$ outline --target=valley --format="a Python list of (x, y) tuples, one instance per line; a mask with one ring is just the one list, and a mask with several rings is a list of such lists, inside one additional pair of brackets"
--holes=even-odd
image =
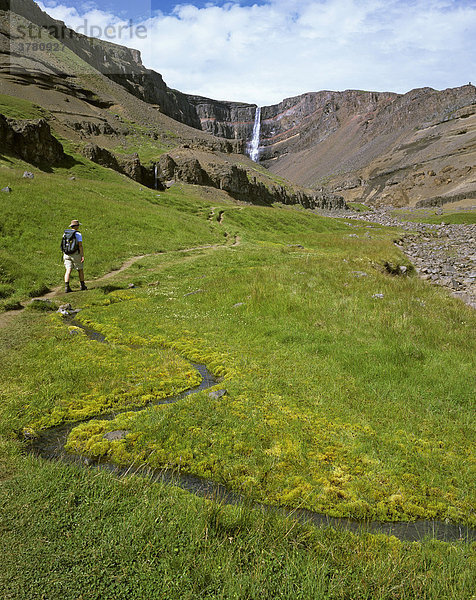
[[(1, 597), (98, 600), (192, 598), (452, 599), (467, 600), (474, 591), (475, 510), (474, 411), (475, 337), (474, 86), (438, 91), (425, 88), (402, 95), (359, 91), (311, 93), (260, 109), (259, 144), (254, 105), (191, 96), (169, 88), (160, 75), (143, 67), (138, 51), (68, 33), (29, 0), (18, 0), (16, 14), (0, 1), (0, 558)], [(71, 278), (72, 293), (64, 294), (60, 238), (71, 217), (81, 220), (88, 290), (80, 291), (76, 273)], [(32, 23), (45, 47), (21, 51), (18, 32)], [(245, 154), (255, 125), (253, 160)], [(59, 37), (65, 49), (53, 51)]]

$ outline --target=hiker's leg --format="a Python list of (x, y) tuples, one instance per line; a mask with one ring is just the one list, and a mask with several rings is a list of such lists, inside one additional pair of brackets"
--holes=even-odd
[(72, 266), (67, 266), (66, 269), (64, 279), (65, 283), (69, 283), (71, 273), (72, 269)]
[(72, 291), (70, 287), (69, 281), (72, 268), (72, 267), (67, 266), (66, 269), (64, 281), (65, 281), (65, 293), (67, 293)]
[(65, 286), (65, 293), (71, 292), (72, 291), (70, 287), (69, 283), (71, 272), (73, 268), (73, 264), (72, 260), (68, 256), (64, 254), (63, 256), (63, 260), (65, 268), (65, 274), (64, 278)]
[(80, 282), (81, 291), (82, 290), (86, 290), (88, 289), (85, 284), (84, 277), (84, 271), (83, 269), (79, 269), (78, 271)]

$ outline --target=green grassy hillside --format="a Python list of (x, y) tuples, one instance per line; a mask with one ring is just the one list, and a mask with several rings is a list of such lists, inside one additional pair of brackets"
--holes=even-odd
[[(392, 537), (319, 529), (245, 506), (228, 508), (165, 485), (47, 462), (25, 454), (27, 436), (64, 422), (96, 417), (74, 428), (67, 443), (72, 451), (126, 465), (164, 467), (209, 478), (245, 495), (247, 499), (366, 520), (411, 521), (421, 517), (474, 526), (474, 310), (418, 278), (389, 276), (383, 263), (409, 264), (393, 243), (398, 231), (324, 218), (300, 209), (238, 205), (218, 191), (179, 185), (159, 194), (85, 160), (68, 147), (69, 160), (46, 173), (5, 155), (0, 162), (0, 188), (10, 184), (12, 193), (0, 193), (0, 277), (4, 308), (61, 283), (63, 271), (59, 249), (60, 235), (72, 217), (82, 221), (89, 291), (53, 297), (56, 306), (66, 300), (81, 310), (77, 319), (106, 335), (107, 345), (90, 340), (52, 311), (37, 310), (34, 304), (12, 318), (0, 320), (0, 507), (1, 591), (4, 598), (343, 598), (470, 598), (474, 590), (474, 548), (464, 541), (447, 544), (433, 540), (402, 542)], [(215, 401), (204, 391), (171, 405), (149, 406), (150, 402), (194, 385), (199, 378), (188, 361), (202, 362), (220, 377), (227, 394)], [(132, 256), (147, 255), (106, 281), (100, 278)], [(123, 440), (108, 442), (103, 433), (119, 429), (129, 431)], [(115, 410), (115, 421), (102, 421), (100, 415)], [(34, 180), (22, 178), (25, 169), (34, 171)]]
[[(52, 173), (45, 173), (17, 160), (8, 159), (0, 160), (0, 188), (10, 186), (12, 193), (0, 193), (0, 212), (1, 216), (0, 283), (3, 297), (10, 302), (26, 295), (35, 296), (60, 282), (64, 271), (59, 247), (63, 229), (67, 227), (73, 217), (81, 220), (86, 260), (85, 264), (86, 276), (90, 278), (120, 266), (125, 259), (135, 255), (157, 252), (202, 244), (223, 243), (223, 233), (217, 224), (206, 219), (210, 207), (192, 191), (188, 197), (180, 187), (168, 192), (166, 203), (162, 202), (163, 194), (144, 188), (110, 170), (102, 168), (75, 154), (67, 166), (54, 169)], [(34, 180), (22, 178), (25, 170), (34, 171)]]

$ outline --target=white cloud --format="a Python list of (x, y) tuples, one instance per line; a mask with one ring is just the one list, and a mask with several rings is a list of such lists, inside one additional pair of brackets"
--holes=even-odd
[[(381, 91), (388, 90), (403, 92), (415, 87), (428, 86), (440, 88), (462, 85), (474, 76), (472, 69), (476, 62), (476, 52), (473, 41), (476, 37), (476, 5), (470, 0), (326, 0), (269, 0), (259, 3), (252, 6), (242, 6), (231, 2), (221, 7), (213, 6), (198, 8), (191, 3), (177, 6), (171, 15), (158, 14), (143, 23), (147, 28), (147, 39), (123, 39), (111, 40), (141, 49), (144, 64), (162, 74), (168, 85), (182, 91), (222, 99), (270, 104), (300, 93), (325, 89), (339, 90), (353, 88)], [(119, 25), (123, 21), (117, 17), (90, 7), (83, 14), (63, 4), (45, 10), (73, 27), (84, 25), (84, 19), (103, 28), (109, 23)]]
[(76, 8), (64, 5), (60, 5), (50, 1), (45, 5), (38, 1), (38, 5), (55, 19), (65, 22), (67, 26), (82, 34), (94, 37), (100, 37), (104, 39), (118, 43), (126, 43), (133, 40), (127, 40), (119, 41), (116, 34), (121, 26), (125, 32), (128, 22), (122, 19), (117, 16), (101, 10), (91, 3), (83, 3), (83, 10), (80, 14)]

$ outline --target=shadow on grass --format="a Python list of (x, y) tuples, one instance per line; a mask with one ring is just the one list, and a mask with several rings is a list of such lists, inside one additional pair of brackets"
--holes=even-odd
[(104, 284), (106, 285), (99, 286), (97, 289), (101, 290), (104, 294), (108, 294), (115, 291), (120, 290), (127, 289), (125, 288), (127, 287), (113, 284)]
[(0, 160), (10, 164), (11, 165), (15, 165), (16, 161), (21, 160), (28, 164), (30, 164), (41, 171), (50, 174), (54, 173), (54, 167), (58, 168), (70, 169), (82, 163), (72, 156), (67, 154), (66, 153), (64, 158), (56, 164), (52, 165), (43, 161), (35, 162), (25, 160), (21, 155), (14, 152), (8, 152), (0, 154)]

